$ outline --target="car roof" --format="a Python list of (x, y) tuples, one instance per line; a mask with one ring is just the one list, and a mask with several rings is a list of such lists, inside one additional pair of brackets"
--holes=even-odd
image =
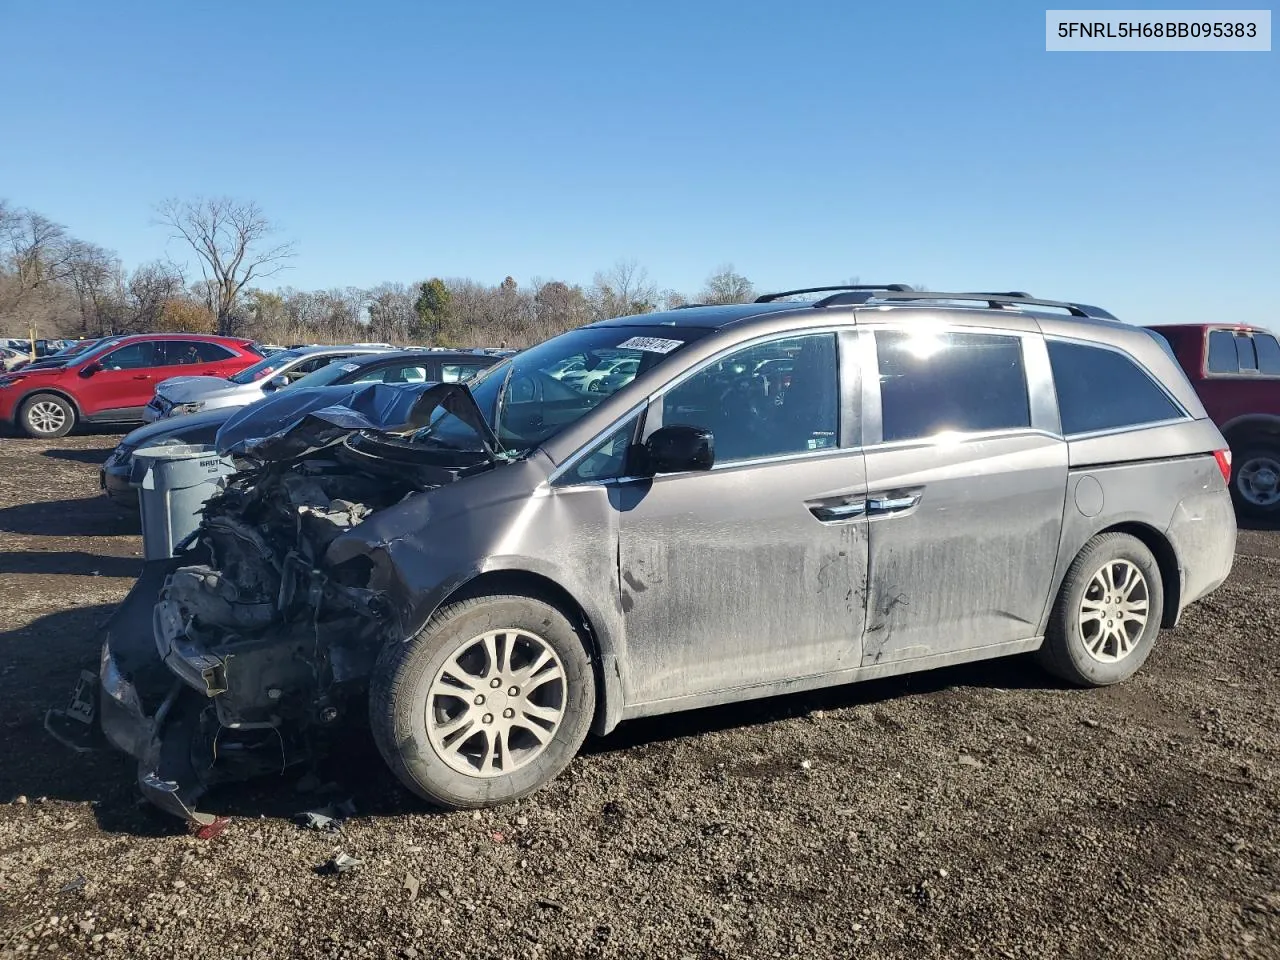
[(1274, 335), (1272, 330), (1256, 325), (1237, 322), (1224, 321), (1215, 323), (1192, 323), (1154, 324), (1146, 325), (1151, 329), (1158, 331), (1171, 330), (1205, 331), (1220, 330), (1226, 330), (1270, 334)]
[(242, 337), (210, 334), (171, 332), (164, 333), (149, 333), (118, 335), (111, 337), (101, 338), (102, 341), (110, 340), (120, 343), (154, 340), (193, 340), (220, 343), (232, 343), (240, 345), (246, 345), (252, 343), (251, 339)]
[(793, 302), (768, 303), (732, 304), (709, 306), (691, 306), (660, 312), (624, 316), (598, 321), (586, 326), (593, 327), (638, 327), (669, 326), (675, 328), (693, 328), (713, 330), (750, 318), (809, 308), (809, 304)]
[[(1020, 316), (1108, 327), (1122, 322), (1103, 308), (1072, 302), (1040, 299), (1024, 292), (992, 293), (919, 291), (899, 284), (875, 287), (861, 286), (814, 288), (768, 296), (749, 304), (692, 305), (667, 311), (612, 318), (587, 325), (593, 327), (670, 327), (674, 329), (699, 329), (715, 331), (740, 323), (814, 312), (815, 317), (830, 311), (833, 322), (854, 322), (859, 311), (926, 310), (933, 312), (959, 312), (969, 316), (978, 313), (1016, 325)], [(773, 299), (813, 291), (825, 291), (828, 295), (816, 300)]]

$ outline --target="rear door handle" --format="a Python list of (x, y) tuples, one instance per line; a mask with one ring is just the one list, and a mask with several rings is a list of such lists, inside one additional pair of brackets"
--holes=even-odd
[(867, 509), (869, 514), (881, 516), (901, 512), (909, 509), (918, 504), (921, 498), (921, 493), (889, 497), (879, 496), (870, 498), (867, 502)]

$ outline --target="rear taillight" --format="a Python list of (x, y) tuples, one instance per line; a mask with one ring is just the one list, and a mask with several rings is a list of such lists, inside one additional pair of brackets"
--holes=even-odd
[(1232, 458), (1230, 449), (1224, 449), (1215, 451), (1214, 456), (1225, 482), (1230, 483), (1232, 468)]

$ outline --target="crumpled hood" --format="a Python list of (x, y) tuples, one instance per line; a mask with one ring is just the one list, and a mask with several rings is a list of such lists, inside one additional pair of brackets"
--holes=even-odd
[(156, 390), (157, 394), (175, 403), (183, 403), (206, 398), (214, 394), (240, 392), (255, 385), (242, 385), (232, 384), (226, 378), (207, 376), (180, 376), (166, 379), (159, 383)]
[(460, 383), (385, 384), (371, 383), (309, 388), (293, 387), (237, 411), (221, 428), (214, 443), (219, 454), (261, 462), (293, 459), (334, 444), (357, 431), (404, 432), (428, 425), (436, 408), (442, 408), (475, 429), (488, 459), (497, 461), (500, 444), (467, 387)]

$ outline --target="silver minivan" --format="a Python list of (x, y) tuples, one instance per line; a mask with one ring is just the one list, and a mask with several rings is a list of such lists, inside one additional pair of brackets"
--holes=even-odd
[[(422, 385), (393, 403), (363, 399), (349, 417), (323, 406), (272, 435), (244, 425), (228, 450), (244, 468), (208, 506), (199, 539), (183, 557), (150, 565), (109, 626), (95, 696), (81, 690), (80, 716), (98, 716), (109, 741), (137, 757), (143, 791), (164, 809), (199, 820), (194, 800), (211, 785), (303, 762), (352, 723), (368, 724), (380, 754), (410, 790), (442, 808), (490, 807), (528, 794), (563, 771), (590, 731), (605, 734), (627, 719), (1033, 651), (1059, 678), (1090, 687), (1123, 681), (1144, 663), (1159, 633), (1229, 575), (1235, 544), (1227, 446), (1160, 338), (1094, 307), (1015, 295), (926, 293), (902, 287), (826, 288), (816, 301), (773, 296), (757, 302), (618, 318), (572, 330), (500, 362), (469, 384)], [(578, 362), (587, 369), (633, 359), (637, 375), (610, 390), (579, 389), (552, 374)]]

